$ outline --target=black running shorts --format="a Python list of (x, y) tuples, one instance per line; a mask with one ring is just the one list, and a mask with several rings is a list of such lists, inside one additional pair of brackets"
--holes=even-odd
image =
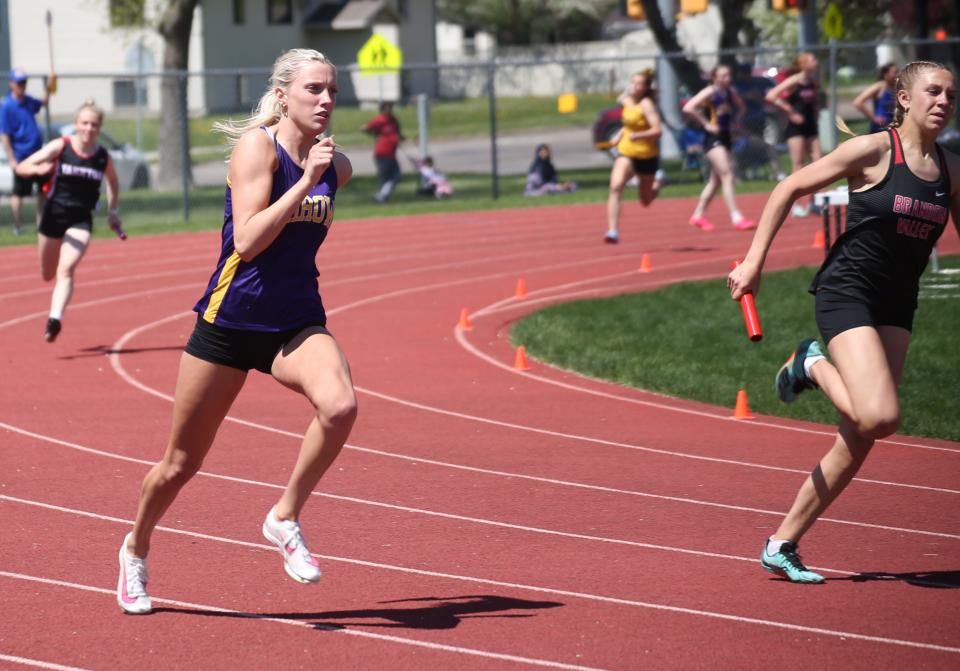
[(93, 226), (91, 211), (83, 208), (65, 207), (59, 205), (53, 201), (47, 201), (42, 214), (38, 230), (43, 235), (50, 238), (63, 238), (68, 229), (75, 227), (91, 231)]
[(815, 314), (817, 325), (825, 344), (838, 334), (856, 327), (869, 326), (876, 328), (880, 326), (896, 326), (912, 332), (915, 308), (902, 302), (874, 303), (854, 300), (848, 297), (821, 290), (816, 293), (815, 302)]
[(635, 158), (630, 158), (633, 170), (636, 175), (654, 175), (659, 167), (659, 156), (643, 159)]
[(284, 346), (305, 329), (317, 327), (323, 328), (321, 324), (304, 326), (289, 330), (277, 332), (268, 332), (227, 328), (211, 324), (198, 315), (196, 325), (185, 348), (185, 352), (205, 361), (238, 369), (245, 372), (255, 369), (267, 374), (271, 373), (272, 363)]

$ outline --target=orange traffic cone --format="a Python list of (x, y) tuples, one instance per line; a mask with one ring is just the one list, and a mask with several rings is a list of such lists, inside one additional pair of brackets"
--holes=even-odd
[(524, 345), (517, 348), (514, 365), (514, 369), (524, 371), (530, 370), (530, 366), (528, 364)]
[(468, 308), (464, 307), (461, 311), (458, 326), (459, 330), (467, 331), (472, 330), (472, 325), (471, 321), (469, 317), (469, 313)]
[(825, 249), (826, 246), (824, 233), (822, 229), (818, 229), (815, 235), (812, 245), (813, 248), (821, 249)]
[(755, 417), (751, 413), (749, 408), (747, 395), (744, 389), (740, 389), (737, 395), (735, 408), (733, 416), (734, 419), (751, 419)]
[(639, 272), (644, 273), (648, 273), (652, 271), (652, 268), (650, 258), (648, 254), (642, 254)]
[(522, 299), (527, 297), (527, 290), (524, 278), (519, 278), (517, 281), (514, 297), (518, 299)]

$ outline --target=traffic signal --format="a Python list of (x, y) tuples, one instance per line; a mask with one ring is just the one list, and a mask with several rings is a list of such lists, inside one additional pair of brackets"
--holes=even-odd
[(684, 15), (691, 15), (706, 12), (709, 4), (708, 0), (681, 0), (680, 5), (680, 13)]
[(774, 11), (785, 12), (789, 11), (796, 12), (803, 11), (806, 7), (806, 0), (769, 0), (769, 8)]
[(626, 13), (628, 17), (637, 21), (641, 21), (645, 20), (645, 14), (643, 5), (641, 0), (626, 0)]

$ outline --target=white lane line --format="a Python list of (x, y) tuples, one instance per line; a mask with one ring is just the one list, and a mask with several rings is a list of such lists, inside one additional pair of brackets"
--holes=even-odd
[[(606, 392), (555, 380), (527, 371), (519, 371), (487, 354), (472, 344), (462, 330), (454, 326), (453, 331), (455, 339), (465, 350), (489, 364), (511, 373), (570, 390), (620, 401), (725, 421), (731, 420), (728, 415), (682, 407), (669, 403), (672, 397), (645, 390), (638, 391), (662, 397), (665, 402), (657, 402)], [(515, 307), (569, 299), (586, 294), (593, 294), (606, 290), (602, 288), (556, 294), (557, 290), (570, 288), (637, 275), (636, 270), (585, 279), (553, 286), (530, 292), (522, 303), (511, 297), (501, 299), (468, 314), (471, 319), (501, 313)], [(815, 430), (763, 421), (752, 421), (742, 426), (758, 426), (833, 437), (835, 432)], [(958, 449), (887, 439), (883, 439), (875, 442), (915, 448), (960, 453)], [(674, 278), (663, 278), (659, 281), (650, 281), (645, 277), (641, 286), (646, 289), (678, 281), (690, 281), (710, 279), (717, 276), (712, 274), (685, 277), (681, 280)], [(788, 252), (806, 248), (790, 248), (779, 251)], [(666, 267), (673, 269), (685, 264), (672, 264)], [(584, 376), (576, 371), (569, 371), (575, 375)], [(959, 494), (954, 490), (944, 490)]]
[[(414, 408), (457, 418), (571, 440), (587, 442), (670, 456), (788, 473), (807, 474), (807, 470), (773, 466), (749, 462), (698, 455), (602, 439), (576, 434), (570, 434), (445, 410), (432, 406), (427, 406), (376, 392), (357, 385), (357, 391), (392, 402)], [(111, 365), (118, 376), (132, 386), (146, 393), (170, 402), (174, 400), (172, 396), (159, 391), (141, 382), (126, 371), (119, 355), (129, 340), (146, 331), (169, 322), (189, 316), (193, 312), (184, 312), (168, 316), (140, 326), (125, 333), (111, 346), (109, 357)], [(855, 482), (892, 486), (943, 493), (960, 494), (958, 490), (854, 477)], [(254, 428), (302, 439), (302, 435), (227, 415), (226, 420)], [(356, 447), (348, 443), (346, 447), (352, 449)], [(401, 455), (394, 455), (400, 458), (411, 458)], [(607, 393), (597, 392), (603, 396)]]
[[(595, 667), (589, 667), (515, 655), (493, 652), (459, 646), (448, 645), (404, 637), (382, 634), (344, 627), (324, 629), (322, 631), (435, 650), (501, 661), (506, 661), (534, 666), (575, 671), (605, 671)], [(159, 597), (150, 597), (153, 602), (201, 611), (215, 612), (246, 619), (258, 620), (299, 627), (316, 631), (317, 627), (314, 623), (286, 618), (261, 615), (228, 609), (215, 606)], [(0, 577), (33, 582), (53, 586), (115, 596), (115, 590), (77, 583), (0, 570)], [(65, 669), (73, 671), (73, 667), (50, 666), (41, 668)]]
[[(511, 275), (511, 273), (499, 273), (491, 275), (474, 277), (474, 278), (427, 285), (379, 295), (344, 305), (328, 311), (328, 315), (347, 310), (387, 298), (460, 284), (500, 278)], [(124, 300), (137, 298), (156, 293), (163, 293), (195, 288), (195, 284), (184, 284), (124, 294), (75, 304), (70, 307), (74, 310)], [(833, 433), (813, 430), (767, 422), (753, 421), (749, 425), (800, 432), (818, 435), (833, 436)], [(960, 449), (941, 447), (885, 439), (877, 442), (901, 446), (960, 453)], [(0, 323), (0, 329), (45, 316), (47, 311), (39, 311)], [(665, 409), (727, 420), (725, 416), (714, 415), (666, 404), (645, 403)], [(537, 271), (568, 267), (568, 264), (554, 264), (534, 269)], [(688, 265), (695, 262), (685, 262), (669, 266), (670, 268)], [(440, 411), (431, 407), (420, 405), (422, 410)], [(550, 381), (531, 374), (531, 377), (545, 381)], [(583, 388), (574, 388), (581, 392)], [(635, 399), (634, 402), (644, 403)]]
[[(370, 390), (356, 385), (356, 390), (381, 399), (422, 410), (466, 420), (560, 438), (597, 444), (688, 459), (788, 473), (807, 474), (809, 470), (789, 468), (737, 460), (719, 458), (648, 447), (636, 444), (607, 440), (579, 434), (572, 434), (545, 429), (446, 410), (433, 406), (429, 406), (391, 396)], [(960, 490), (856, 477), (853, 481), (862, 483), (891, 486), (950, 494), (960, 494)], [(597, 394), (606, 395), (603, 391)]]
[[(599, 542), (687, 554), (753, 562), (753, 558), (742, 557), (669, 546), (663, 546), (622, 539), (595, 536), (544, 528), (513, 524), (505, 522), (400, 505), (323, 492), (314, 491), (310, 495), (334, 500), (422, 515), (526, 532), (595, 542)], [(0, 427), (37, 439), (98, 456), (151, 466), (153, 462), (90, 448), (28, 431), (0, 422)], [(688, 504), (771, 516), (783, 518), (784, 512), (700, 501), (694, 499), (642, 493), (634, 493), (639, 496)], [(954, 539), (960, 541), (959, 535), (821, 517), (820, 522), (840, 524), (888, 531)], [(220, 474), (202, 470), (196, 474), (209, 478), (279, 490), (283, 490), (286, 486), (250, 479)], [(838, 573), (853, 575), (851, 571), (833, 570)], [(297, 434), (283, 432), (287, 435), (294, 436)]]
[(91, 670), (78, 667), (68, 666), (39, 660), (4, 654), (0, 654), (0, 661), (4, 661), (37, 668), (48, 669), (55, 671), (89, 671)]
[[(730, 621), (747, 624), (820, 634), (833, 637), (846, 638), (955, 653), (960, 653), (960, 647), (956, 647), (869, 635), (717, 612), (580, 592), (424, 570), (314, 553), (316, 557), (326, 560), (374, 568), (439, 578), (449, 579), (593, 601)], [(275, 552), (276, 548), (272, 546), (166, 527), (157, 525), (156, 530), (207, 540)], [(28, 504), (77, 515), (132, 526), (133, 521), (36, 502), (22, 501)], [(81, 587), (114, 595), (116, 590)], [(21, 575), (0, 571), (0, 575), (19, 578)], [(10, 498), (0, 495), (3, 500)], [(62, 584), (57, 581), (50, 581), (56, 584)]]

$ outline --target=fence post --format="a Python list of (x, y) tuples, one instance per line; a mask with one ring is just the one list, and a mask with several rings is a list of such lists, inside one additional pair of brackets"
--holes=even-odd
[(179, 93), (181, 128), (180, 144), (181, 148), (181, 178), (183, 209), (183, 221), (188, 222), (190, 218), (190, 167), (189, 134), (189, 124), (187, 98), (188, 77), (186, 72), (179, 74)]
[[(49, 142), (53, 139), (52, 134), (52, 129), (49, 99), (48, 102), (44, 107), (45, 133), (44, 132), (45, 142)], [(47, 75), (43, 75), (44, 90), (48, 90), (50, 83), (50, 81)]]
[(417, 96), (418, 130), (419, 137), (420, 159), (424, 158), (429, 154), (428, 145), (428, 95), (420, 92)]
[(826, 128), (826, 152), (831, 151), (836, 147), (838, 142), (836, 120), (838, 112), (837, 89), (837, 42), (835, 38), (829, 38), (829, 45), (830, 96), (830, 118)]
[(499, 196), (498, 179), (497, 133), (496, 112), (496, 96), (495, 87), (496, 67), (495, 62), (491, 60), (488, 66), (488, 92), (490, 124), (491, 156), (491, 176), (492, 180), (491, 187), (492, 200), (497, 200)]
[(143, 147), (142, 114), (142, 105), (146, 97), (146, 84), (143, 75), (143, 36), (138, 37), (137, 50), (137, 73), (134, 90), (135, 96), (135, 112), (136, 148), (142, 151)]

